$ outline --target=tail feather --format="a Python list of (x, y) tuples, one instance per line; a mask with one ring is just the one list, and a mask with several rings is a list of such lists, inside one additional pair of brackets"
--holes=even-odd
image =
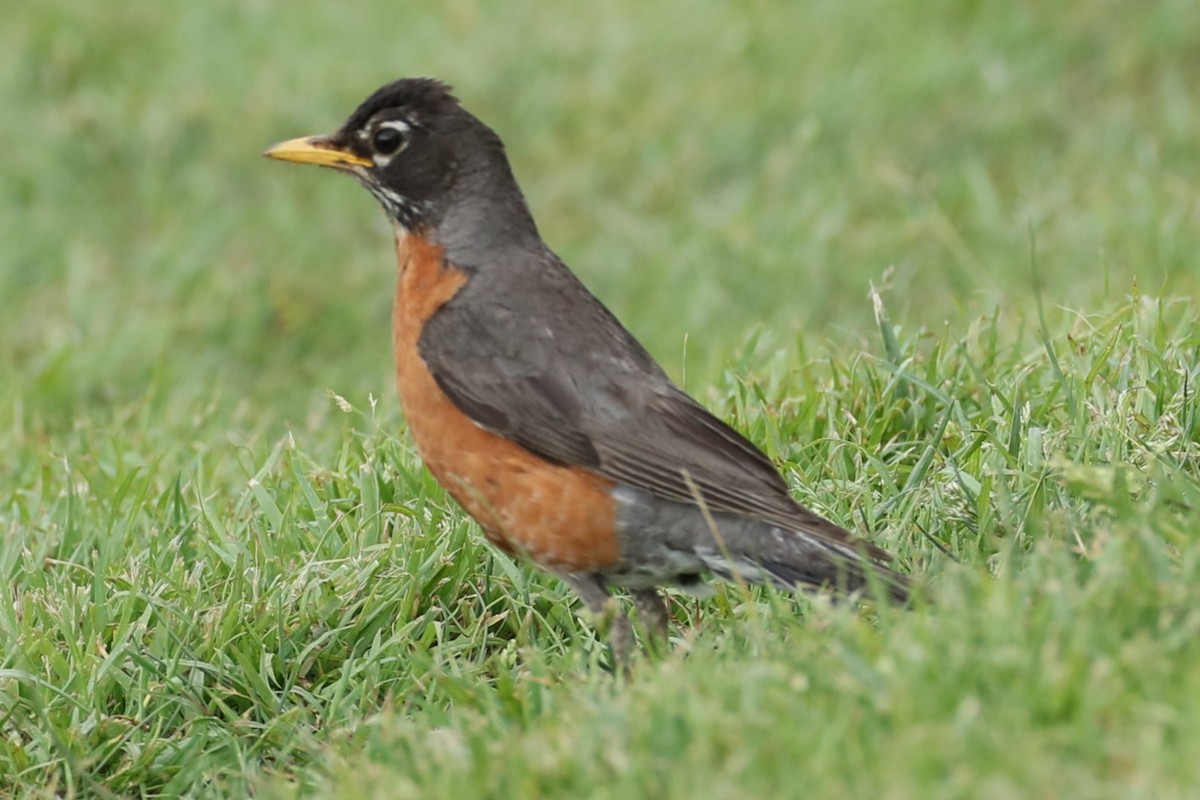
[(719, 523), (720, 547), (700, 546), (696, 553), (711, 572), (727, 580), (738, 578), (750, 583), (771, 584), (786, 591), (805, 587), (831, 589), (843, 594), (862, 593), (889, 597), (893, 602), (903, 604), (910, 598), (910, 582), (907, 577), (889, 568), (876, 557), (877, 549), (865, 543), (832, 541), (818, 534), (787, 530), (771, 524), (740, 518), (734, 526)]
[(840, 570), (832, 579), (823, 576), (819, 581), (812, 581), (810, 566), (773, 561), (763, 563), (762, 567), (769, 574), (772, 583), (783, 588), (794, 588), (799, 585), (819, 586), (827, 585), (846, 593), (864, 591), (870, 594), (885, 593), (894, 602), (904, 605), (910, 598), (910, 582), (906, 576), (877, 564), (839, 564)]
[[(658, 565), (651, 573), (661, 579), (664, 572), (673, 570), (693, 585), (697, 573), (705, 570), (727, 580), (740, 579), (750, 583), (771, 584), (787, 591), (807, 587), (831, 589), (846, 594), (862, 593), (904, 603), (910, 596), (910, 580), (887, 566), (892, 556), (867, 542), (856, 539), (840, 527), (810, 512), (798, 515), (794, 526), (783, 527), (776, 522), (746, 515), (726, 513), (707, 514), (696, 505), (663, 501), (637, 490), (623, 488), (614, 493), (619, 505), (618, 529), (623, 532), (622, 547), (630, 563)], [(634, 570), (617, 580), (618, 585), (640, 585), (650, 577)]]

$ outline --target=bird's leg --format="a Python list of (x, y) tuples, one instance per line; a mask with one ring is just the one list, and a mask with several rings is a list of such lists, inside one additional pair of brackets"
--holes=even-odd
[(596, 618), (601, 631), (608, 628), (613, 656), (615, 671), (628, 672), (630, 652), (633, 639), (631, 625), (626, 615), (620, 608), (617, 599), (608, 593), (599, 577), (587, 574), (575, 573), (563, 576), (565, 581), (571, 586), (580, 597), (589, 611)]
[(647, 641), (647, 648), (653, 653), (658, 654), (665, 653), (668, 639), (668, 610), (664, 600), (655, 588), (635, 589), (631, 593), (634, 604)]

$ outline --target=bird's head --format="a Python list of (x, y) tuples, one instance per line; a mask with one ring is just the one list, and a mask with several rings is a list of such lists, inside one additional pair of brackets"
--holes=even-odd
[(273, 159), (324, 166), (352, 174), (372, 193), (398, 225), (409, 231), (437, 226), (453, 205), (512, 191), (520, 199), (501, 141), (493, 131), (460, 106), (448, 85), (430, 78), (405, 78), (378, 89), (355, 110), (336, 133), (287, 140), (268, 149), (263, 154)]

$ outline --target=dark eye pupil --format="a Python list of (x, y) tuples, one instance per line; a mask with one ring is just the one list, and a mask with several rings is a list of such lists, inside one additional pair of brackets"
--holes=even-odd
[(378, 130), (373, 137), (373, 143), (376, 151), (382, 154), (392, 154), (400, 148), (404, 140), (403, 134), (399, 131), (390, 127), (386, 127)]

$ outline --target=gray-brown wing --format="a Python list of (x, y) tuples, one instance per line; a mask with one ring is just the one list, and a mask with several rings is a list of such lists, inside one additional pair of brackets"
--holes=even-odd
[[(786, 483), (763, 452), (676, 387), (657, 364), (607, 310), (564, 270), (542, 275), (517, 303), (487, 295), (487, 285), (464, 288), (476, 294), (456, 297), (431, 319), (420, 339), (420, 352), (440, 387), (456, 405), (476, 423), (556, 463), (580, 466), (668, 500), (695, 504), (697, 490), (710, 511), (745, 514), (844, 543), (852, 539), (842, 529), (797, 504), (788, 493)], [(885, 560), (888, 555), (867, 545), (870, 556)], [(519, 291), (521, 281), (509, 280), (506, 287)]]

